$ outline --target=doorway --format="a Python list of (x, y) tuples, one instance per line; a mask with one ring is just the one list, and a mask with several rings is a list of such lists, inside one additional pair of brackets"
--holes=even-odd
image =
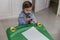
[(53, 11), (56, 15), (57, 13), (58, 8), (59, 0), (50, 0), (49, 8), (52, 10), (50, 11)]

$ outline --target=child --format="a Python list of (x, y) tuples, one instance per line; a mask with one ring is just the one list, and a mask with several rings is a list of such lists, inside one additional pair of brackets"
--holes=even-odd
[(22, 8), (22, 12), (20, 14), (18, 19), (19, 25), (26, 24), (32, 24), (37, 22), (35, 17), (32, 11), (32, 3), (28, 1), (25, 1), (23, 4)]

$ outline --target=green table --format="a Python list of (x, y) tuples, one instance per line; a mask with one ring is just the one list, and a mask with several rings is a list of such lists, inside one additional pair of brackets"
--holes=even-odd
[[(10, 29), (11, 27), (7, 29), (6, 33), (7, 33), (8, 40), (29, 40), (23, 35), (22, 34), (22, 33), (28, 30), (33, 27), (38, 31), (44, 35), (44, 36), (50, 40), (54, 40), (52, 37), (47, 31), (43, 24), (39, 25), (36, 24), (38, 23), (34, 24), (30, 24), (18, 26), (15, 27), (15, 31), (12, 32)], [(33, 34), (38, 35), (36, 33)], [(33, 31), (33, 30), (32, 29), (32, 31)], [(30, 34), (31, 34), (31, 33), (30, 32)]]

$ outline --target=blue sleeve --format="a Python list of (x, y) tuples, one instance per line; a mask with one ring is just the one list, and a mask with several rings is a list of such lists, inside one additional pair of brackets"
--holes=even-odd
[(31, 17), (36, 24), (37, 22), (37, 20), (34, 14), (32, 13), (31, 12)]
[(27, 24), (27, 23), (24, 17), (25, 17), (23, 13), (22, 12), (19, 16), (18, 21), (18, 25)]

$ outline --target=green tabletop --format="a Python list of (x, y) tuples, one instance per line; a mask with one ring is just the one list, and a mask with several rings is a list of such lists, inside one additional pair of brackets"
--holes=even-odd
[(15, 31), (13, 33), (10, 29), (11, 27), (7, 29), (6, 33), (7, 33), (8, 40), (29, 40), (23, 35), (22, 34), (22, 33), (28, 30), (32, 27), (35, 26), (33, 27), (37, 29), (35, 30), (38, 30), (40, 32), (50, 40), (54, 40), (52, 37), (47, 31), (43, 24), (39, 25), (36, 24), (38, 23), (34, 24), (30, 24), (18, 26), (15, 27)]

